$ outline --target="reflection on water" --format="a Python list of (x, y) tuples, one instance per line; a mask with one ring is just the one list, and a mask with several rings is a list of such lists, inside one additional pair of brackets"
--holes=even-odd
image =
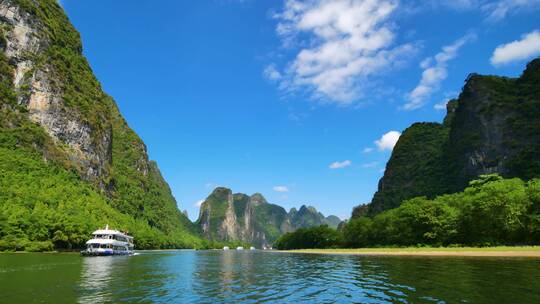
[(118, 261), (116, 257), (104, 256), (102, 257), (92, 257), (84, 258), (80, 286), (83, 291), (79, 300), (80, 303), (103, 303), (111, 300), (109, 297), (108, 288), (107, 288), (111, 281), (112, 277), (111, 275), (113, 271), (113, 263)]
[(528, 303), (540, 303), (540, 259), (499, 258), (377, 257), (306, 255), (247, 251), (226, 251), (190, 251), (144, 252), (134, 257), (94, 257), (84, 258), (74, 255), (0, 255), (0, 303), (116, 303), (120, 302), (157, 303), (307, 303)]

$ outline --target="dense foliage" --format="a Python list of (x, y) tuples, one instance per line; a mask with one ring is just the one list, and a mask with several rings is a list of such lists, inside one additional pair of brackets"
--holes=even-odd
[(344, 228), (345, 246), (350, 247), (381, 246), (395, 245), (406, 246), (421, 244), (437, 246), (454, 244), (483, 246), (494, 245), (540, 244), (540, 180), (533, 180), (525, 182), (517, 178), (511, 179), (502, 179), (496, 175), (488, 175), (474, 181), (463, 192), (440, 196), (432, 200), (420, 197), (405, 201), (400, 207), (382, 213), (372, 218), (363, 217), (351, 220)]
[(449, 128), (445, 125), (434, 123), (416, 123), (404, 131), (394, 149), (386, 167), (386, 172), (380, 182), (380, 189), (375, 194), (368, 211), (371, 215), (397, 207), (405, 199), (422, 195), (429, 197), (433, 197), (439, 194), (447, 192), (448, 186), (445, 157), (443, 147), (448, 138)]
[(444, 246), (457, 245), (480, 246), (509, 245), (540, 245), (540, 179), (534, 179), (526, 183), (519, 178), (503, 179), (497, 175), (486, 175), (474, 181), (462, 192), (439, 196), (431, 200), (424, 197), (418, 197), (405, 201), (397, 208), (383, 212), (373, 217), (361, 217), (353, 219), (344, 226), (341, 232), (343, 237), (331, 237), (332, 242), (321, 242), (326, 236), (327, 231), (315, 230), (296, 232), (280, 238), (276, 243), (283, 249), (305, 248), (354, 247), (393, 246)]
[(342, 235), (336, 230), (325, 225), (321, 225), (321, 226), (309, 228), (301, 228), (291, 233), (287, 233), (282, 236), (274, 243), (274, 248), (282, 250), (300, 249), (323, 248), (331, 248), (339, 246), (342, 242)]
[(134, 236), (137, 248), (178, 248), (207, 247), (212, 245), (188, 234), (177, 231), (167, 234), (155, 228), (150, 227), (146, 222), (135, 219), (119, 212), (110, 206), (110, 202), (86, 183), (80, 180), (77, 175), (51, 163), (46, 163), (37, 156), (18, 150), (0, 148), (0, 219), (0, 250), (19, 250), (34, 251), (78, 248), (82, 247), (92, 231), (107, 224), (118, 229), (126, 230)]

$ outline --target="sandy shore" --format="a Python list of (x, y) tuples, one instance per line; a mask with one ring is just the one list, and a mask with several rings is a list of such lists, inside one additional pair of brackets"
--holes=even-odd
[(351, 249), (309, 249), (285, 251), (280, 252), (292, 253), (315, 254), (348, 255), (384, 256), (452, 256), (475, 257), (529, 257), (540, 258), (540, 246), (529, 247), (494, 247), (478, 248), (474, 247), (452, 248), (373, 248)]

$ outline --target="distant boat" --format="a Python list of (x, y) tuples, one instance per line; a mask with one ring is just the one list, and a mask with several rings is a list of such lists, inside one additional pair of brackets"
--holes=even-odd
[(243, 250), (245, 249), (241, 246), (239, 246), (235, 249), (238, 250)]
[(250, 246), (250, 250), (256, 250), (256, 248), (252, 246), (251, 248)]
[(81, 251), (81, 255), (86, 256), (99, 256), (122, 255), (132, 255), (134, 251), (133, 237), (128, 235), (126, 233), (116, 230), (110, 230), (108, 225), (103, 229), (96, 230), (92, 234), (92, 239), (86, 242), (87, 249)]
[(225, 251), (229, 250), (230, 248), (228, 246), (224, 246), (223, 249)]

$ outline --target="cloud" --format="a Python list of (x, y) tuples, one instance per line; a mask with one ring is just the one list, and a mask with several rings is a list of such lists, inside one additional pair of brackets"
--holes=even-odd
[(459, 49), (467, 43), (476, 39), (476, 34), (467, 34), (454, 42), (453, 44), (443, 47), (441, 52), (432, 57), (424, 59), (420, 65), (424, 70), (420, 82), (407, 96), (408, 102), (402, 107), (406, 110), (413, 110), (422, 107), (431, 94), (439, 89), (440, 82), (447, 78), (448, 74), (447, 69), (447, 62), (455, 58)]
[(286, 79), (281, 83), (281, 87), (290, 91), (305, 89), (315, 98), (340, 104), (349, 104), (361, 97), (363, 88), (371, 86), (369, 78), (388, 70), (392, 66), (399, 65), (401, 59), (415, 51), (415, 47), (411, 44), (393, 45), (395, 38), (394, 27), (388, 20), (398, 6), (398, 0), (366, 0), (362, 1), (344, 0), (285, 0), (283, 11), (275, 16), (279, 21), (276, 30), (287, 48), (299, 47), (294, 60), (290, 62), (285, 72)]
[(438, 7), (453, 9), (453, 10), (462, 11), (479, 10), (485, 15), (485, 21), (491, 22), (493, 23), (502, 21), (510, 15), (522, 12), (529, 12), (540, 8), (540, 0), (433, 0), (427, 1), (425, 0), (416, 5), (420, 8), (425, 7), (440, 8)]
[(280, 192), (282, 193), (289, 192), (289, 190), (287, 186), (274, 186), (273, 189), (276, 192)]
[(275, 65), (274, 64), (270, 64), (264, 69), (263, 74), (266, 78), (272, 81), (277, 81), (281, 79), (282, 77), (281, 73), (277, 70)]
[(495, 49), (492, 56), (490, 60), (491, 64), (495, 66), (498, 65), (510, 63), (510, 62), (522, 60), (530, 58), (540, 54), (540, 32), (536, 30), (527, 34), (523, 35), (521, 40), (516, 40), (512, 42), (506, 44), (500, 45)]
[(482, 11), (487, 14), (486, 20), (491, 22), (495, 22), (500, 21), (504, 19), (513, 12), (528, 9), (526, 10), (536, 9), (540, 7), (540, 0), (501, 0), (499, 1), (493, 1), (485, 4), (481, 6)]
[(460, 10), (468, 10), (477, 7), (478, 3), (478, 0), (437, 0), (440, 1), (442, 5), (455, 9)]
[(218, 186), (219, 185), (213, 182), (208, 182), (205, 184), (205, 188), (208, 189), (214, 188)]
[(434, 105), (434, 109), (439, 111), (446, 110), (446, 107), (448, 103), (447, 99), (446, 101), (443, 101)]
[(362, 164), (362, 168), (373, 168), (377, 167), (379, 163), (377, 162), (372, 162), (368, 163)]
[(365, 153), (371, 153), (373, 150), (373, 148), (369, 147), (367, 147), (363, 149), (362, 152)]
[(380, 138), (381, 139), (375, 141), (376, 146), (377, 146), (380, 151), (390, 150), (391, 151), (394, 147), (398, 140), (401, 135), (401, 133), (397, 131), (390, 131), (386, 133)]
[(198, 201), (193, 205), (200, 208), (201, 206), (205, 201), (206, 200), (200, 200)]
[(346, 161), (339, 162), (335, 162), (329, 165), (329, 168), (332, 169), (339, 169), (347, 167), (351, 165), (353, 163), (349, 160), (344, 160)]

